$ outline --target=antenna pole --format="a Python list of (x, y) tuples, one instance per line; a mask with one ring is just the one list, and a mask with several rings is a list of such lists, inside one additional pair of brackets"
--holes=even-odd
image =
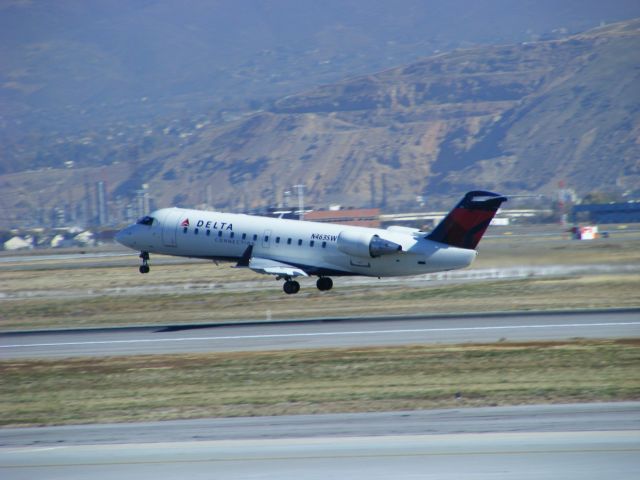
[(299, 184), (294, 186), (297, 188), (298, 196), (298, 214), (299, 220), (304, 220), (304, 184)]

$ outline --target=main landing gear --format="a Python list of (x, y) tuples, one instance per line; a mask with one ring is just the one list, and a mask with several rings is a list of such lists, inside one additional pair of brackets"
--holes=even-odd
[[(285, 282), (283, 285), (283, 289), (286, 294), (294, 294), (299, 292), (300, 288), (300, 284), (296, 281), (289, 277), (285, 277)], [(333, 282), (331, 278), (327, 277), (319, 277), (316, 284), (318, 290), (322, 291), (326, 291), (330, 290), (333, 286)]]
[(318, 290), (322, 291), (326, 291), (330, 290), (333, 286), (333, 282), (331, 278), (327, 277), (319, 277), (316, 283)]
[(297, 293), (300, 289), (300, 285), (297, 281), (289, 279), (287, 279), (283, 285), (283, 289), (286, 294), (293, 294)]
[(139, 270), (141, 274), (145, 274), (150, 272), (150, 268), (148, 264), (149, 258), (149, 253), (145, 251), (142, 251), (139, 256), (142, 260), (142, 265), (140, 265)]

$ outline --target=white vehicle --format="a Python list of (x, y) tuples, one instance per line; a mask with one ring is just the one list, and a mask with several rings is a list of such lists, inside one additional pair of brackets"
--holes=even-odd
[(333, 283), (331, 277), (359, 275), (378, 277), (413, 275), (464, 268), (470, 265), (476, 256), (475, 248), (498, 209), (507, 198), (491, 192), (473, 191), (468, 193), (431, 233), (427, 233), (414, 229), (396, 226), (380, 229), (217, 212), (175, 208), (160, 209), (118, 232), (116, 240), (129, 248), (140, 251), (141, 265), (138, 270), (142, 273), (149, 273), (149, 253), (236, 262), (236, 267), (247, 268), (260, 273), (275, 275), (278, 280), (284, 280), (283, 291), (288, 294), (298, 293), (300, 286), (295, 277), (318, 276), (317, 288), (323, 291), (332, 289)]

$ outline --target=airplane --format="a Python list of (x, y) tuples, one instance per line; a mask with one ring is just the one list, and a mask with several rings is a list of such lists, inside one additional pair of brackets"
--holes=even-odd
[(118, 243), (140, 252), (141, 263), (139, 272), (145, 274), (150, 271), (150, 253), (222, 261), (236, 262), (236, 268), (247, 268), (259, 273), (274, 275), (277, 280), (284, 280), (283, 289), (286, 294), (295, 294), (301, 289), (297, 277), (318, 276), (316, 284), (319, 291), (329, 291), (333, 286), (332, 276), (365, 276), (378, 277), (415, 275), (464, 268), (470, 265), (477, 255), (476, 248), (494, 215), (507, 198), (495, 193), (484, 191), (472, 191), (467, 193), (439, 224), (429, 233), (408, 227), (394, 226), (383, 229), (257, 216), (178, 208), (165, 208), (157, 210), (118, 232), (115, 237)]

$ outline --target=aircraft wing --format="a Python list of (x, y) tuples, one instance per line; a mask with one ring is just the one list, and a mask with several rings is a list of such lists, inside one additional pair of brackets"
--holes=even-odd
[(280, 276), (285, 277), (309, 276), (305, 271), (295, 266), (267, 258), (257, 257), (252, 256), (253, 246), (251, 245), (246, 250), (236, 265), (237, 268), (249, 268), (255, 272)]
[(252, 257), (249, 262), (248, 268), (259, 273), (278, 275), (285, 277), (294, 277), (301, 276), (308, 277), (309, 275), (303, 270), (297, 267), (284, 263), (269, 259), (257, 257)]

